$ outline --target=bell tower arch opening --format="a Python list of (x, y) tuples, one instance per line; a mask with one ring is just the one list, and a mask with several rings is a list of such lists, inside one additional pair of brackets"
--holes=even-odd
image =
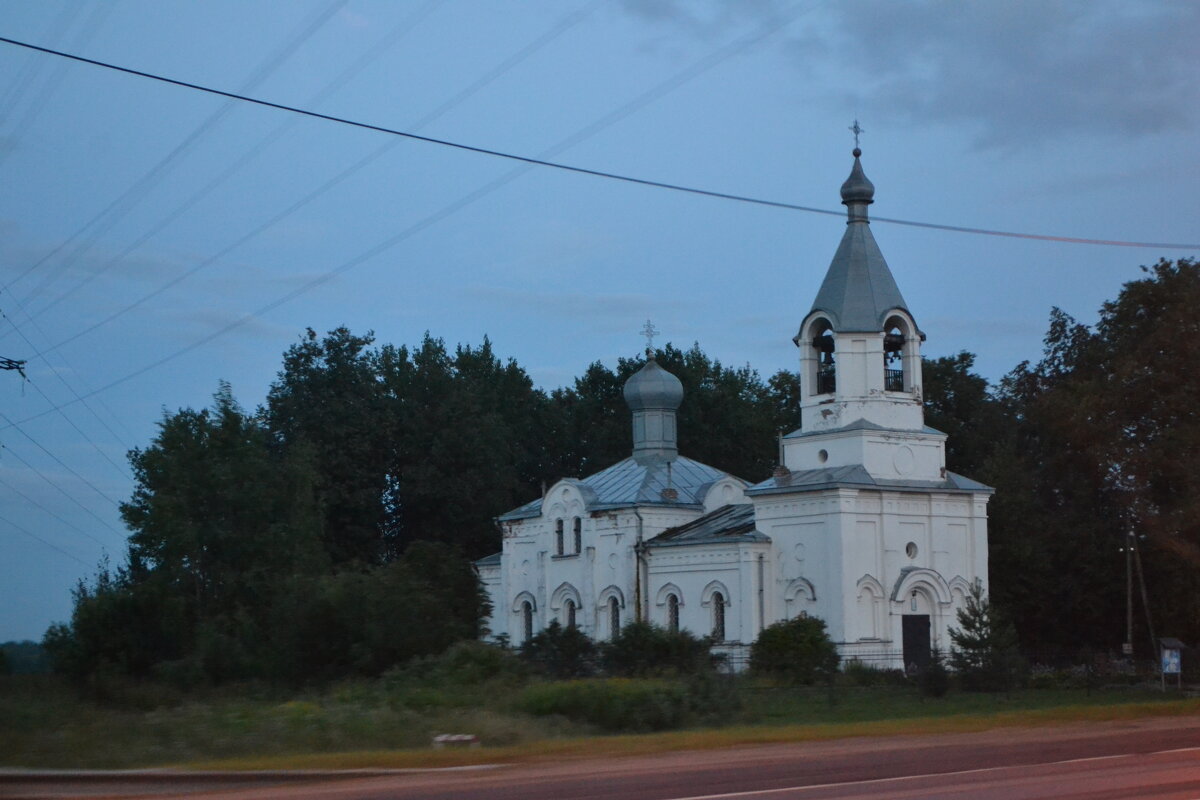
[(921, 383), (920, 348), (922, 337), (909, 315), (900, 310), (895, 310), (887, 318), (884, 324), (884, 339), (883, 348), (884, 390), (890, 392), (909, 392), (919, 396)]
[(832, 326), (827, 319), (818, 318), (810, 328), (810, 356), (813, 368), (808, 385), (810, 389), (809, 394), (817, 395), (834, 394), (837, 388), (835, 353), (836, 344)]

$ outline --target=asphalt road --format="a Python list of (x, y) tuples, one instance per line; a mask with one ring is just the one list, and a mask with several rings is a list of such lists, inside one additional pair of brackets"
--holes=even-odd
[(735, 800), (739, 798), (963, 798), (1019, 800), (1030, 798), (1200, 798), (1200, 716), (1030, 729), (1004, 729), (974, 734), (869, 738), (684, 752), (658, 755), (537, 763), (453, 771), (441, 770), (344, 775), (179, 776), (158, 774), (72, 776), (0, 774), (0, 798), (180, 796), (229, 800), (274, 800), (281, 797), (308, 800), (379, 800), (397, 798), (432, 800), (566, 800), (571, 797), (616, 800)]

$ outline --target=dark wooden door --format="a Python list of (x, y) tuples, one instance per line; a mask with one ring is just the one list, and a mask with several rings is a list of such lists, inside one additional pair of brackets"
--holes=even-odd
[(919, 670), (925, 668), (931, 662), (930, 616), (926, 615), (911, 614), (902, 616), (903, 652), (904, 664), (907, 672), (914, 664)]

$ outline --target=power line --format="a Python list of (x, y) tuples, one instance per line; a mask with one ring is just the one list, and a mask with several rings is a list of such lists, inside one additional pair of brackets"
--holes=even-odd
[[(12, 329), (23, 339), (33, 352), (33, 356), (41, 358), (49, 368), (51, 372), (85, 407), (126, 452), (130, 447), (97, 412), (80, 396), (78, 391), (66, 380), (45, 354), (46, 351), (39, 351), (24, 333), (7, 314), (0, 310), (0, 316), (9, 322)], [(105, 408), (116, 422), (129, 433), (129, 430), (104, 402), (102, 399), (97, 399), (97, 403)], [(60, 353), (59, 357), (67, 369), (73, 372), (77, 372), (65, 355)], [(44, 338), (48, 338), (44, 330), (36, 320), (31, 318), (30, 322)], [(86, 381), (80, 378), (86, 392), (90, 388)], [(44, 394), (38, 385), (34, 384), (40, 393)]]
[(108, 547), (109, 545), (57, 514), (35, 499), (27, 495), (0, 477), (0, 484), (6, 487), (11, 491), (18, 495), (31, 504), (39, 508), (53, 518), (82, 535), (90, 539), (104, 547)]
[[(38, 117), (46, 105), (58, 90), (66, 73), (67, 63), (61, 62), (41, 84), (19, 120), (9, 131), (8, 135), (16, 139), (21, 138), (22, 134)], [(80, 30), (68, 45), (70, 49), (79, 51), (84, 48), (100, 29), (116, 4), (112, 3), (95, 4), (92, 11), (84, 21)], [(10, 102), (0, 119), (8, 120), (22, 98), (26, 87), (32, 88), (36, 82), (32, 75), (28, 80), (9, 96)], [(0, 165), (4, 162), (14, 150), (0, 151)], [(70, 26), (68, 23), (53, 39), (56, 41), (62, 37)], [(64, 9), (74, 11), (69, 3)]]
[[(236, 102), (227, 102), (210, 114), (166, 155), (132, 185), (58, 247), (28, 268), (7, 284), (5, 288), (9, 288), (45, 263), (69, 244), (83, 236), (90, 229), (91, 233), (68, 253), (55, 271), (46, 276), (27, 296), (33, 297), (49, 285), (94, 245), (101, 235), (114, 226), (162, 180), (196, 145), (209, 132), (236, 106)], [(258, 87), (286, 60), (322, 27), (335, 12), (346, 4), (347, 0), (335, 0), (308, 21), (302, 30), (282, 47), (262, 62), (242, 85), (244, 92)]]
[[(1, 42), (123, 73), (205, 93), (371, 131), (487, 156), (638, 185), (787, 210), (842, 216), (844, 211), (824, 209), (671, 183), (572, 165), (419, 134), (301, 108), (113, 64), (1, 36)], [(1200, 244), (1126, 241), (1025, 233), (873, 216), (874, 221), (951, 232), (1089, 245), (1167, 249), (1200, 249)]]
[[(4, 414), (0, 412), (0, 418), (8, 423), (4, 429), (13, 428), (57, 463), (115, 507), (119, 509), (119, 503), (111, 498), (86, 478), (85, 478), (36, 440)], [(62, 405), (71, 405), (74, 401)], [(55, 409), (59, 409), (63, 406), (59, 406)]]
[[(413, 224), (362, 253), (248, 314), (163, 357), (101, 387), (85, 397), (113, 388), (186, 354), (311, 290), (340, 274), (374, 257), (498, 189), (533, 168), (532, 164), (524, 163)], [(548, 157), (583, 141), (633, 113), (774, 32), (792, 20), (800, 11), (794, 6), (791, 14), (785, 15), (773, 24), (764, 24), (750, 33), (712, 52), (630, 101), (562, 140), (544, 152), (543, 156)], [(334, 183), (385, 152), (394, 142), (389, 142), (330, 181)], [(53, 408), (19, 420), (19, 425), (52, 413)]]
[[(14, 76), (8, 88), (0, 96), (0, 120), (11, 120), (13, 110), (18, 107), (26, 92), (31, 89), (38, 75), (40, 61), (36, 53), (31, 53)], [(66, 4), (59, 10), (59, 15), (50, 22), (44, 34), (44, 39), (53, 45), (58, 44), (70, 27), (73, 19), (79, 9), (71, 4)], [(78, 43), (72, 45), (70, 49), (78, 49)]]
[(88, 569), (89, 565), (77, 557), (50, 542), (49, 541), (0, 515), (0, 522), (4, 522), (17, 530), (38, 541), (48, 547), (73, 560)]
[[(59, 373), (44, 355), (36, 349), (33, 344), (23, 332), (0, 310), (0, 315), (9, 321), (12, 326), (26, 343), (50, 368), (53, 373), (99, 422), (120, 442), (114, 431), (101, 419), (99, 415)], [(106, 453), (68, 416), (60, 410), (60, 415), (96, 452), (126, 478), (132, 477), (125, 468), (116, 462)], [(33, 387), (49, 404), (54, 405), (54, 401), (48, 396), (38, 383), (26, 378)]]
[(45, 482), (85, 512), (122, 539), (126, 538), (126, 535), (119, 531), (72, 495), (23, 458), (15, 451), (5, 445), (0, 446), (6, 451)]
[[(378, 159), (397, 146), (401, 140), (392, 138), (382, 145), (230, 244), (137, 299), (46, 349), (42, 353), (53, 352), (126, 314), (180, 283), (254, 239)], [(418, 130), (430, 124), (462, 103), (577, 24), (604, 1), (594, 1), (566, 15), (539, 36), (417, 121), (413, 127)], [(48, 309), (49, 305), (40, 310), (39, 314)]]
[[(147, 231), (77, 283), (29, 315), (30, 319), (37, 319), (116, 265), (192, 208), (245, 166), (266, 150), (302, 119), (292, 115), (279, 125), (236, 160), (232, 162), (210, 181)], [(318, 105), (340, 89), (363, 68), (415, 27), (445, 0), (431, 0), (403, 20), (309, 100), (310, 105)], [(73, 339), (121, 315), (133, 306), (128, 307), (76, 335)], [(60, 342), (49, 350), (60, 348), (66, 342)], [(177, 280), (167, 284), (164, 288), (176, 284)]]

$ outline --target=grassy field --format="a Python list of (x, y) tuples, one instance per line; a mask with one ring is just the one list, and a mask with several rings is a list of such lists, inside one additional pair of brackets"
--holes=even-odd
[[(54, 679), (36, 676), (0, 677), (0, 766), (52, 768), (116, 768), (175, 765), (233, 768), (431, 766), (537, 758), (552, 754), (594, 755), (863, 735), (979, 730), (1004, 725), (1032, 725), (1165, 714), (1200, 714), (1200, 702), (1142, 687), (1111, 688), (1101, 691), (1038, 689), (994, 695), (953, 692), (940, 699), (924, 698), (910, 686), (856, 686), (784, 688), (740, 680), (724, 685), (720, 718), (692, 716), (682, 730), (650, 734), (600, 736), (598, 727), (559, 715), (537, 716), (522, 711), (522, 696), (535, 687), (544, 692), (546, 684), (514, 684), (509, 680), (436, 686), (381, 680), (339, 684), (316, 693), (283, 694), (264, 688), (247, 687), (185, 695), (154, 686), (125, 686), (89, 700)], [(481, 750), (433, 751), (428, 744), (437, 733), (474, 733), (485, 744)]]

